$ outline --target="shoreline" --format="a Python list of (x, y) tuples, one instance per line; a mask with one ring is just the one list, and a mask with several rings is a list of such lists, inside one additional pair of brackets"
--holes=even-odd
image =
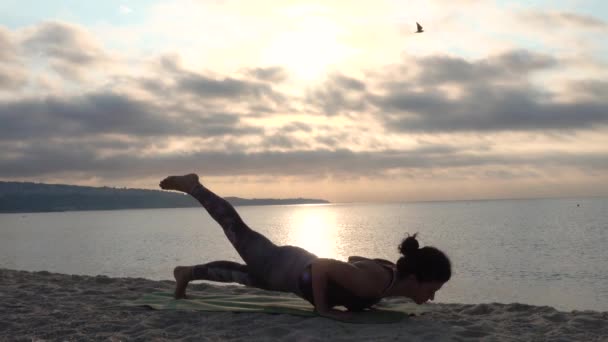
[[(298, 341), (355, 341), (414, 340), (435, 341), (456, 340), (469, 341), (490, 340), (513, 341), (546, 340), (579, 341), (599, 341), (608, 335), (608, 312), (588, 311), (559, 311), (551, 307), (520, 304), (483, 303), (479, 304), (431, 304), (434, 310), (419, 316), (411, 317), (402, 322), (389, 324), (347, 324), (320, 317), (306, 318), (282, 314), (276, 315), (253, 313), (170, 311), (158, 311), (142, 307), (119, 306), (124, 302), (134, 300), (146, 293), (174, 290), (174, 281), (157, 281), (141, 278), (112, 278), (105, 276), (68, 275), (43, 271), (30, 272), (0, 268), (0, 341), (82, 340), (103, 341), (162, 340), (259, 341), (275, 340)], [(228, 294), (234, 293), (263, 294), (267, 291), (239, 286), (216, 286), (209, 283), (193, 283), (188, 288), (189, 293)], [(404, 301), (392, 298), (385, 301), (390, 305), (391, 301)]]

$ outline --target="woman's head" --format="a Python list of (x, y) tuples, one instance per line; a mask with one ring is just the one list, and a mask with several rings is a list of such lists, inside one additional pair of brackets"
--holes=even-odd
[(430, 299), (434, 299), (434, 293), (446, 282), (451, 278), (451, 264), (449, 258), (441, 251), (434, 247), (427, 246), (419, 249), (419, 244), (415, 234), (404, 239), (399, 246), (399, 251), (403, 255), (397, 262), (397, 273), (399, 279), (413, 279), (416, 283), (416, 293), (413, 299), (420, 304)]

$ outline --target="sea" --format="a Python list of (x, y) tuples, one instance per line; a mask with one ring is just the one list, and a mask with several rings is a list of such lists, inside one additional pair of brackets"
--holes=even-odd
[[(344, 260), (353, 255), (397, 261), (399, 243), (408, 234), (417, 233), (421, 246), (430, 245), (441, 249), (450, 257), (453, 267), (452, 279), (437, 293), (434, 301), (444, 303), (516, 303), (551, 306), (563, 311), (580, 310), (608, 311), (608, 198), (570, 198), (566, 199), (529, 199), (396, 203), (344, 203), (313, 205), (246, 206), (235, 208), (247, 224), (276, 243), (300, 246), (320, 256)], [(159, 209), (0, 214), (0, 268), (117, 277), (138, 277), (156, 280), (172, 280), (172, 268), (177, 265), (193, 265), (218, 260), (241, 261), (218, 224), (213, 221), (203, 208), (181, 208), (177, 209)]]

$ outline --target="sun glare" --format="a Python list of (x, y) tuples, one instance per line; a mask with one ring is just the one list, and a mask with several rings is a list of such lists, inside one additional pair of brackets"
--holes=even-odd
[(336, 246), (339, 242), (338, 239), (336, 219), (334, 214), (330, 211), (318, 206), (301, 206), (290, 219), (293, 229), (289, 235), (290, 244), (296, 245), (306, 249), (320, 257), (329, 257), (338, 258)]
[(313, 17), (309, 18), (298, 18), (299, 24), (293, 29), (278, 33), (264, 51), (262, 60), (265, 64), (284, 66), (295, 79), (308, 81), (319, 79), (334, 67), (338, 66), (340, 62), (355, 54), (357, 50), (340, 42), (339, 37), (342, 30), (337, 24), (321, 17)]

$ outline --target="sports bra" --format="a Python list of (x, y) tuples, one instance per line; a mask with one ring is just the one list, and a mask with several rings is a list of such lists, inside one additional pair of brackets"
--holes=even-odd
[[(396, 269), (395, 264), (383, 259), (365, 259), (375, 261), (389, 271), (392, 278), (390, 283), (383, 291), (381, 297), (360, 297), (355, 295), (350, 291), (344, 288), (332, 280), (328, 280), (327, 289), (327, 301), (328, 307), (342, 306), (346, 307), (349, 311), (361, 311), (376, 304), (381, 300), (383, 295), (393, 286), (396, 281)], [(302, 273), (299, 280), (299, 286), (304, 298), (314, 306), (314, 301), (312, 285), (311, 266), (309, 265)]]

